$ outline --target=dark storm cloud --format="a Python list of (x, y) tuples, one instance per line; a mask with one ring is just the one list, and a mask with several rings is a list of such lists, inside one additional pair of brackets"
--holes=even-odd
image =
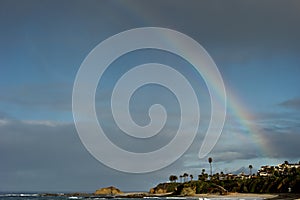
[(231, 126), (227, 123), (218, 142), (211, 153), (211, 156), (215, 158), (215, 161), (229, 163), (235, 160), (247, 160), (264, 157), (278, 159), (298, 159), (300, 155), (299, 151), (300, 131), (299, 115), (293, 115), (289, 113), (276, 113), (274, 114), (271, 113), (262, 115), (251, 122), (252, 129), (244, 126), (238, 125), (240, 123), (236, 123), (232, 117), (231, 122), (235, 126)]
[(62, 83), (51, 83), (47, 84), (26, 84), (18, 86), (10, 86), (6, 87), (0, 86), (1, 91), (0, 96), (0, 103), (10, 104), (16, 106), (27, 109), (38, 108), (43, 108), (44, 110), (67, 111), (71, 111), (72, 88), (72, 84)]
[(300, 110), (300, 98), (295, 98), (293, 99), (287, 100), (279, 104), (281, 106), (291, 109)]
[[(252, 159), (260, 157), (260, 152), (257, 151), (257, 146), (253, 141), (251, 137), (247, 137), (246, 136), (247, 140), (241, 140), (235, 135), (230, 134), (230, 135), (228, 139), (220, 138), (220, 139), (215, 147), (211, 153), (211, 156), (214, 157), (215, 161), (219, 162), (232, 163), (232, 162), (237, 160)], [(238, 133), (242, 135), (245, 133)]]
[(9, 121), (4, 125), (0, 125), (0, 157), (1, 161), (0, 170), (1, 181), (0, 186), (1, 190), (6, 191), (11, 191), (15, 190), (24, 191), (24, 190), (39, 191), (93, 191), (98, 186), (108, 186), (105, 184), (118, 184), (124, 187), (124, 181), (121, 180), (124, 175), (103, 166), (90, 156), (81, 143), (72, 124), (59, 124), (52, 122), (25, 122)]
[(0, 110), (0, 119), (12, 118), (11, 117), (11, 116), (5, 112)]
[[(242, 70), (259, 61), (269, 72), (274, 64), (265, 62), (274, 58), (286, 58), (297, 64), (300, 50), (300, 11), (300, 0), (246, 1), (231, 0), (223, 1), (175, 1), (171, 0), (137, 1), (128, 0), (124, 1), (36, 1), (30, 0), (25, 2), (17, 1), (0, 1), (1, 38), (0, 53), (1, 66), (0, 81), (0, 101), (2, 110), (10, 105), (4, 112), (0, 112), (0, 189), (14, 191), (32, 191), (36, 190), (57, 191), (92, 191), (100, 187), (114, 185), (124, 190), (146, 190), (161, 181), (167, 181), (169, 174), (178, 174), (193, 168), (207, 168), (207, 161), (198, 161), (197, 154), (204, 135), (197, 136), (196, 140), (185, 156), (169, 167), (153, 173), (139, 175), (122, 173), (108, 168), (97, 161), (85, 150), (78, 137), (73, 124), (66, 124), (49, 121), (24, 121), (12, 120), (10, 114), (15, 110), (18, 119), (31, 118), (31, 114), (41, 110), (46, 112), (42, 118), (48, 118), (48, 112), (54, 112), (54, 118), (59, 117), (60, 112), (71, 111), (72, 86), (76, 72), (85, 56), (101, 41), (114, 34), (132, 28), (147, 26), (158, 26), (175, 29), (189, 35), (205, 47), (222, 71), (229, 69), (234, 72), (246, 73)], [(265, 140), (270, 158), (299, 158), (299, 117), (292, 115), (267, 113), (263, 116), (256, 117), (253, 122)], [(227, 120), (227, 127), (210, 155), (217, 162), (227, 162), (260, 157), (257, 147), (249, 134), (233, 117)], [(298, 110), (300, 104), (298, 98), (282, 102), (281, 106)], [(247, 80), (257, 87), (254, 80)], [(262, 75), (267, 78), (268, 72)], [(283, 67), (290, 63), (282, 63)], [(133, 145), (125, 141), (125, 145)], [(157, 142), (154, 146), (161, 146)], [(23, 116), (18, 115), (21, 111)], [(102, 101), (101, 97), (96, 99)]]
[(300, 132), (300, 128), (299, 115), (293, 115), (286, 113), (284, 118), (282, 114), (281, 117), (276, 119), (266, 121), (262, 121), (259, 125), (260, 131), (259, 129), (260, 134), (263, 138), (262, 142), (265, 146), (263, 148), (267, 149), (269, 157), (276, 158), (299, 158), (300, 156), (299, 150)]
[[(86, 164), (89, 160), (89, 157), (82, 147), (79, 141), (73, 126), (69, 125), (59, 124), (52, 122), (36, 122), (6, 121), (8, 122), (0, 127), (0, 134), (1, 139), (0, 143), (1, 173), (2, 180), (6, 180), (1, 183), (2, 190), (14, 190), (19, 187), (12, 184), (17, 180), (26, 190), (26, 182), (34, 183), (35, 186), (27, 186), (32, 188), (36, 187), (39, 189), (47, 189), (46, 185), (48, 181), (64, 179), (63, 177), (73, 176), (75, 178), (76, 174), (85, 173), (82, 171), (75, 172), (74, 168), (78, 167), (89, 168)], [(59, 188), (56, 186), (50, 186), (51, 190), (54, 187)]]
[[(300, 21), (298, 9), (300, 5), (299, 1), (288, 1), (282, 5), (282, 1), (230, 1), (211, 1), (207, 2), (199, 1), (191, 1), (187, 2), (181, 1), (154, 1), (149, 2), (145, 1), (127, 1), (124, 5), (124, 9), (120, 9), (117, 2), (104, 4), (111, 9), (118, 9), (122, 10), (122, 15), (129, 14), (130, 19), (140, 18), (148, 25), (162, 26), (182, 31), (194, 38), (208, 50), (218, 65), (225, 67), (229, 67), (237, 63), (242, 64), (246, 64), (255, 60), (266, 60), (272, 57), (284, 56), (288, 54), (293, 54), (300, 51), (299, 39), (300, 31), (299, 25)], [(30, 86), (26, 89), (27, 93), (14, 88), (6, 90), (0, 97), (0, 99), (21, 105), (28, 106), (38, 106), (42, 104), (52, 107), (58, 107), (64, 109), (70, 109), (70, 97), (71, 87), (67, 86), (67, 89), (60, 93), (62, 85), (57, 84), (46, 86)], [(90, 21), (86, 12), (78, 12), (79, 17), (87, 20), (88, 24), (83, 25), (79, 23), (77, 28), (83, 29), (85, 34), (94, 36), (91, 38), (96, 38), (103, 35), (100, 27), (91, 26), (95, 19)], [(47, 52), (42, 51), (45, 56), (51, 56), (47, 60), (47, 65), (54, 61), (61, 60), (61, 56), (56, 55), (53, 51)], [(63, 40), (64, 37), (61, 37), (54, 50), (62, 48), (61, 44), (67, 47), (73, 46), (76, 41)], [(72, 13), (82, 8), (79, 3), (75, 3), (68, 6), (69, 13), (62, 12), (70, 17)], [(38, 38), (32, 38), (37, 44), (40, 52), (45, 42)], [(20, 5), (37, 12), (32, 14), (39, 14), (36, 10), (37, 5), (30, 5), (26, 3)], [(51, 27), (52, 33), (55, 33), (55, 22), (58, 20), (56, 15), (52, 22), (46, 24)], [(55, 69), (66, 69), (63, 62), (59, 63), (52, 63), (51, 68), (56, 65)], [(40, 73), (49, 73), (49, 68), (43, 64), (39, 64), (38, 71), (45, 67), (45, 71)], [(72, 60), (77, 59), (78, 61), (75, 66), (79, 67), (81, 60), (78, 59), (79, 56), (73, 56)], [(68, 20), (62, 18), (62, 22), (58, 24), (60, 28)], [(83, 48), (71, 48), (74, 49), (84, 49), (86, 54), (90, 49), (86, 46)], [(115, 21), (121, 17), (117, 16), (106, 20)], [(11, 5), (7, 2), (3, 4), (2, 8), (8, 7)], [(124, 25), (130, 24), (131, 20), (126, 20), (127, 23), (119, 23)], [(11, 21), (16, 23), (17, 16)], [(21, 9), (19, 15), (25, 15)], [(89, 5), (85, 5), (90, 9), (95, 10)], [(101, 11), (103, 11), (103, 6), (98, 6)], [(76, 32), (71, 34), (67, 28), (67, 30), (70, 35), (76, 34)], [(71, 49), (68, 49), (64, 54), (68, 53)], [(78, 55), (78, 52), (73, 52), (74, 55)], [(56, 28), (61, 34), (62, 30)], [(82, 60), (85, 54), (81, 54)], [(17, 35), (16, 39), (22, 37)], [(52, 92), (58, 90), (57, 94)], [(4, 15), (9, 14), (3, 11)], [(63, 15), (59, 11), (58, 15)], [(21, 20), (31, 20), (25, 18)], [(34, 23), (35, 27), (39, 24)], [(44, 47), (48, 50), (49, 46)], [(66, 70), (60, 71), (66, 73)], [(120, 27), (115, 24), (116, 28)], [(130, 5), (127, 9), (126, 5)], [(132, 9), (128, 8), (132, 5)]]
[[(98, 188), (113, 185), (127, 191), (139, 190), (139, 191), (147, 189), (156, 185), (157, 181), (163, 181), (168, 180), (169, 171), (176, 173), (182, 170), (184, 159), (180, 159), (176, 165), (172, 165), (166, 169), (151, 173), (138, 175), (118, 172), (103, 165), (92, 157), (86, 150), (80, 141), (73, 124), (69, 124), (47, 121), (17, 121), (5, 120), (7, 123), (0, 123), (0, 158), (1, 162), (0, 169), (0, 176), (1, 178), (0, 187), (2, 191), (87, 191), (92, 192)], [(130, 184), (127, 183), (130, 178)]]
[(267, 148), (271, 148), (269, 150), (269, 157), (278, 158), (300, 158), (299, 147), (300, 136), (299, 131), (300, 131), (300, 127), (293, 131), (289, 131), (285, 133), (276, 132), (272, 132), (264, 133), (266, 135), (264, 136), (268, 138), (267, 144)]
[[(264, 59), (275, 56), (274, 51), (279, 54), (284, 53), (293, 53), (294, 48), (299, 50), (299, 40), (300, 28), (298, 25), (300, 20), (298, 9), (300, 5), (299, 1), (286, 1), (283, 6), (282, 1), (236, 1), (231, 0), (227, 1), (191, 1), (187, 2), (183, 1), (165, 1), (158, 4), (142, 1), (137, 2), (132, 6), (142, 10), (146, 7), (149, 8), (143, 13), (145, 18), (158, 19), (154, 21), (159, 24), (182, 31), (195, 38), (206, 48), (215, 50), (209, 51), (213, 56), (214, 54), (222, 60), (227, 60), (244, 63), (244, 62), (259, 58)], [(174, 12), (179, 9), (181, 12)]]

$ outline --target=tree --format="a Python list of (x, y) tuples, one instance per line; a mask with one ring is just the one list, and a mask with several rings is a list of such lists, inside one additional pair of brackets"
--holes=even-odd
[(210, 157), (209, 156), (208, 161), (210, 165), (210, 175), (212, 178), (212, 163), (211, 165), (212, 161), (212, 158)]
[(187, 177), (190, 176), (186, 173), (183, 174), (184, 182), (186, 182), (187, 181)]
[(221, 170), (220, 175), (221, 179), (224, 180), (224, 172), (222, 171)]
[(288, 161), (284, 161), (284, 164), (287, 165), (290, 163)]
[(206, 172), (204, 175), (204, 180), (207, 180), (208, 178), (208, 174)]
[(297, 171), (296, 167), (292, 167), (290, 170), (291, 175), (296, 175)]
[(198, 175), (198, 180), (206, 181), (204, 180), (206, 180), (208, 176), (206, 172), (205, 174), (205, 169), (202, 169), (202, 171), (201, 175)]
[(174, 176), (174, 181), (175, 183), (178, 179), (178, 177), (176, 176)]
[(221, 174), (217, 173), (213, 176), (215, 176), (216, 180), (220, 180), (220, 175)]
[(269, 171), (272, 175), (274, 175), (275, 169), (274, 165), (273, 167), (272, 165)]
[(284, 175), (288, 175), (289, 174), (289, 170), (287, 166), (285, 166), (284, 169), (283, 173)]
[(203, 175), (199, 174), (201, 175), (198, 175), (198, 180), (203, 180)]
[(252, 174), (252, 170), (253, 166), (251, 165), (249, 165), (249, 171), (250, 171), (249, 175), (251, 176)]
[(192, 182), (193, 178), (193, 175), (191, 173), (190, 175), (190, 179)]
[(169, 178), (170, 182), (176, 182), (177, 179), (178, 181), (178, 177), (174, 175), (171, 175)]
[(182, 181), (183, 175), (180, 175), (180, 184)]

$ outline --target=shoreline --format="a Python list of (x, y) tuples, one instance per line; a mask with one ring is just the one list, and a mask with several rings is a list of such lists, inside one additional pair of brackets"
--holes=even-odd
[(178, 198), (195, 198), (195, 197), (200, 199), (203, 198), (203, 199), (208, 198), (222, 198), (226, 199), (231, 198), (258, 198), (272, 200), (281, 200), (288, 199), (286, 200), (298, 199), (300, 200), (300, 193), (263, 193), (265, 194), (259, 193), (246, 193), (228, 192), (230, 193), (224, 195), (216, 194), (197, 194), (190, 196), (185, 196), (173, 195), (172, 193), (152, 194), (151, 194), (147, 192), (129, 192), (120, 195), (116, 195), (115, 197), (120, 198), (130, 198), (157, 197), (168, 197), (173, 198), (171, 197)]
[[(263, 193), (265, 194), (259, 193), (244, 193), (230, 192), (227, 194), (211, 194), (207, 193), (191, 195), (192, 196), (187, 196), (173, 195), (173, 193), (152, 194), (148, 192), (126, 192), (122, 193), (113, 195), (97, 195), (93, 193), (39, 193), (35, 193), (35, 196), (48, 197), (58, 196), (63, 197), (68, 197), (71, 199), (77, 199), (81, 197), (86, 198), (98, 198), (98, 197), (110, 199), (111, 198), (148, 198), (146, 197), (153, 198), (160, 198), (158, 197), (167, 198), (173, 199), (180, 198), (197, 198), (201, 199), (210, 198), (218, 198), (222, 199), (222, 198), (226, 199), (235, 198), (257, 198), (273, 200), (282, 200), (287, 199), (289, 200), (296, 199), (300, 200), (300, 193)], [(21, 197), (25, 197), (28, 195), (21, 194)]]
[(113, 195), (96, 195), (92, 193), (91, 194), (85, 193), (75, 193), (55, 194), (56, 193), (39, 194), (42, 196), (55, 196), (76, 197), (97, 197), (118, 198), (144, 198), (150, 197), (148, 198), (155, 197), (168, 197), (173, 198), (171, 197), (178, 198), (209, 198), (231, 198), (229, 197), (236, 198), (240, 197), (243, 198), (252, 198), (273, 199), (282, 199), (287, 196), (300, 198), (300, 194), (294, 193), (285, 194), (285, 193), (281, 194), (275, 193), (277, 194), (271, 194), (249, 193), (242, 193), (230, 192), (227, 194), (222, 195), (220, 194), (207, 194), (205, 193), (201, 194), (197, 194), (189, 196), (185, 196), (175, 195), (174, 196), (172, 192), (168, 193), (156, 194), (152, 194), (148, 192), (126, 192), (122, 193)]
[(266, 194), (250, 193), (232, 193), (234, 192), (226, 194), (225, 195), (211, 194), (196, 194), (192, 197), (200, 197), (207, 198), (205, 197), (215, 198), (222, 197), (226, 198), (235, 197), (246, 197), (251, 198), (251, 197), (255, 198), (256, 197), (266, 199), (272, 199), (278, 196), (278, 194)]

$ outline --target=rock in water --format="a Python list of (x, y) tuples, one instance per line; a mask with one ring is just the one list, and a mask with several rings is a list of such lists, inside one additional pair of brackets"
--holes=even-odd
[(104, 188), (103, 188), (96, 190), (97, 191), (93, 194), (98, 195), (113, 195), (122, 194), (123, 192), (117, 188), (112, 186)]

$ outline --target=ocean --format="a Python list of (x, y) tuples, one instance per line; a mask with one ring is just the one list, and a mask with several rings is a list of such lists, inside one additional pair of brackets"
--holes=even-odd
[(77, 197), (73, 196), (69, 197), (65, 196), (42, 196), (39, 194), (35, 194), (29, 193), (31, 194), (21, 193), (1, 193), (0, 196), (0, 200), (104, 200), (108, 199), (119, 200), (145, 200), (149, 199), (162, 200), (210, 200), (232, 200), (230, 199), (237, 200), (260, 200), (264, 198), (254, 197), (228, 197), (224, 196), (220, 197), (172, 197), (154, 197), (134, 198), (124, 198), (104, 197)]

